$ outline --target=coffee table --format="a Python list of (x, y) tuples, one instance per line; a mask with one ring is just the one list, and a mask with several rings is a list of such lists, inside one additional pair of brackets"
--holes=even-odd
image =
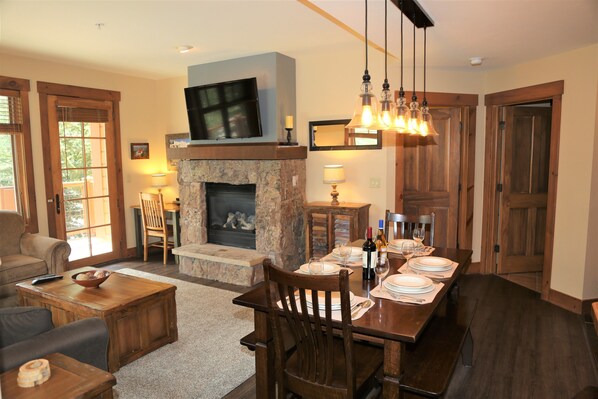
[(115, 377), (109, 373), (87, 364), (81, 362), (59, 353), (55, 353), (43, 357), (50, 362), (51, 378), (40, 386), (28, 388), (22, 388), (17, 385), (18, 368), (3, 373), (0, 377), (2, 392), (5, 398), (18, 399), (47, 399), (92, 398), (113, 399), (113, 387), (116, 383)]
[(90, 266), (63, 273), (64, 279), (37, 285), (33, 285), (27, 282), (17, 284), (18, 301), (21, 306), (39, 306), (47, 308), (52, 312), (52, 319), (55, 326), (67, 324), (79, 319), (98, 317), (105, 321), (109, 331), (108, 366), (110, 372), (115, 372), (121, 367), (162, 346), (176, 341), (178, 336), (175, 295), (176, 286), (115, 272), (97, 288), (85, 288), (73, 282), (70, 277), (75, 273), (95, 269)]

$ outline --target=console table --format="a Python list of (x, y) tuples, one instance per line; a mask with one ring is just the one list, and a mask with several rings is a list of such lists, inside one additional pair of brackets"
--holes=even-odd
[(369, 225), (369, 212), (370, 204), (360, 203), (351, 203), (347, 202), (334, 206), (327, 202), (311, 202), (304, 205), (306, 225), (306, 260), (312, 257), (322, 257), (330, 253), (333, 249), (336, 243), (343, 242), (351, 242), (364, 237), (366, 230)]

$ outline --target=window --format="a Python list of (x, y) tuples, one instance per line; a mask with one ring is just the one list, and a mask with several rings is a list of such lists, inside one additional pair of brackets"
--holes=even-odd
[(15, 211), (23, 215), (26, 226), (28, 232), (38, 232), (33, 173), (28, 99), (29, 85), (28, 80), (0, 76), (0, 209)]

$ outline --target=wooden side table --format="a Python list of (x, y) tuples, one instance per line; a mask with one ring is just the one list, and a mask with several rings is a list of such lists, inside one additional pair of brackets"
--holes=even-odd
[(308, 260), (311, 257), (322, 257), (330, 253), (337, 242), (352, 242), (360, 238), (364, 238), (365, 231), (369, 225), (369, 212), (370, 204), (360, 203), (341, 203), (337, 206), (330, 205), (330, 202), (311, 202), (304, 205), (306, 225), (306, 256)]
[(22, 388), (17, 385), (18, 367), (4, 373), (0, 377), (3, 397), (14, 399), (72, 399), (77, 398), (86, 399), (90, 398), (113, 399), (113, 387), (116, 383), (115, 377), (111, 374), (95, 367), (78, 361), (60, 353), (55, 353), (43, 357), (50, 362), (51, 378), (40, 386), (28, 388)]

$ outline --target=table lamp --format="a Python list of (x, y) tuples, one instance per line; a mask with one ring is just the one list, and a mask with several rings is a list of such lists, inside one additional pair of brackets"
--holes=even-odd
[(343, 165), (324, 165), (324, 174), (323, 183), (332, 185), (332, 190), (331, 194), (332, 198), (331, 205), (335, 206), (339, 205), (338, 196), (339, 194), (336, 189), (337, 184), (345, 182), (345, 176), (344, 169)]
[(161, 192), (161, 188), (167, 186), (167, 177), (165, 173), (156, 173), (151, 175), (151, 186), (155, 188), (157, 188), (159, 193)]

